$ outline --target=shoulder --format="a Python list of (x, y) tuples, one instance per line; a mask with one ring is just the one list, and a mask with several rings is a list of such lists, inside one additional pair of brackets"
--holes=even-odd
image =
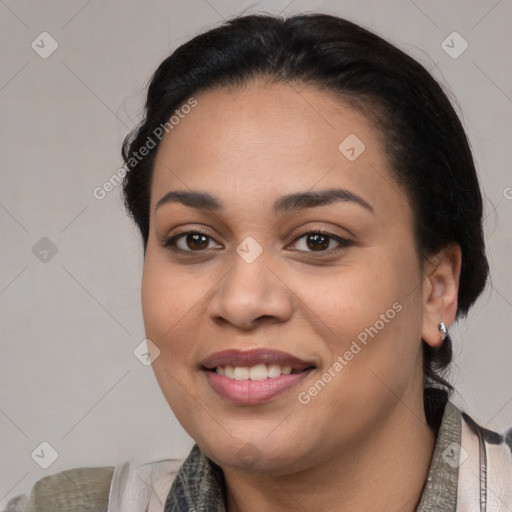
[(152, 510), (152, 506), (162, 506), (182, 462), (178, 459), (164, 459), (164, 460), (138, 464), (123, 463), (116, 466), (74, 468), (44, 477), (34, 484), (29, 497), (22, 495), (12, 498), (3, 512), (107, 512), (124, 512), (128, 510), (140, 511)]
[[(487, 509), (502, 510), (502, 504), (512, 503), (512, 427), (500, 433), (482, 426), (466, 413), (462, 412), (462, 427), (460, 448), (461, 456), (458, 467), (459, 475), (459, 495), (461, 503), (466, 504), (464, 500), (483, 503), (487, 504)], [(462, 510), (474, 510), (468, 506)]]
[(114, 472), (114, 465), (105, 467), (96, 467), (74, 468), (44, 477), (36, 482), (33, 486), (29, 498), (24, 495), (18, 496), (9, 501), (5, 512), (39, 512), (78, 511), (85, 510), (93, 512), (107, 512), (111, 480)]
[(501, 446), (503, 450), (512, 456), (512, 427), (510, 427), (501, 433), (484, 427), (478, 423), (467, 413), (461, 411), (461, 416), (472, 432), (481, 438), (487, 446), (493, 445), (496, 446)]

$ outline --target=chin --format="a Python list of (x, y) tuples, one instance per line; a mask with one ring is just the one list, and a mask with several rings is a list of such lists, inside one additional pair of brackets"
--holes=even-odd
[(199, 445), (204, 453), (218, 465), (225, 469), (230, 468), (243, 471), (271, 473), (277, 475), (291, 473), (305, 469), (306, 465), (303, 461), (309, 459), (305, 455), (297, 452), (297, 446), (291, 444), (288, 446), (275, 446), (274, 443), (265, 443), (259, 439), (246, 439), (242, 441), (233, 441), (225, 446), (209, 444), (203, 446)]

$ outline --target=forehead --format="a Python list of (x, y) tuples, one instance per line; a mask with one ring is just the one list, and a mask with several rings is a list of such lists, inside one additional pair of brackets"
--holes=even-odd
[(210, 90), (196, 95), (197, 104), (163, 139), (158, 151), (153, 178), (151, 200), (153, 210), (160, 196), (170, 190), (198, 189), (211, 192), (226, 199), (226, 203), (246, 205), (249, 200), (261, 204), (272, 196), (282, 195), (305, 190), (339, 187), (347, 188), (373, 202), (378, 201), (383, 192), (396, 193), (396, 187), (390, 175), (381, 139), (382, 135), (364, 115), (343, 103), (339, 98), (310, 86), (295, 84), (283, 84), (253, 81), (243, 87)]

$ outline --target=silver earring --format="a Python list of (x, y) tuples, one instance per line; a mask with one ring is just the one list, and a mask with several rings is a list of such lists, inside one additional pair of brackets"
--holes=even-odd
[(439, 335), (441, 342), (442, 340), (443, 342), (447, 335), (447, 329), (444, 323), (445, 322), (440, 322), (438, 326), (439, 332), (440, 330), (440, 335)]

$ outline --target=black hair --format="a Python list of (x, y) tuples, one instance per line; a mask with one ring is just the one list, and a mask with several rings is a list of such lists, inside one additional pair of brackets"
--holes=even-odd
[[(125, 139), (122, 152), (126, 170), (123, 186), (124, 204), (141, 231), (145, 255), (149, 233), (150, 194), (153, 166), (158, 146), (142, 158), (133, 156), (150, 138), (154, 139), (155, 130), (166, 125), (175, 111), (194, 94), (215, 88), (242, 86), (252, 79), (263, 78), (278, 82), (312, 85), (338, 95), (341, 101), (361, 111), (377, 123), (389, 159), (391, 171), (413, 208), (416, 244), (422, 261), (454, 242), (460, 246), (462, 254), (457, 316), (464, 316), (484, 288), (489, 273), (482, 228), (482, 198), (471, 150), (461, 122), (442, 87), (420, 63), (387, 41), (353, 22), (332, 15), (314, 13), (285, 17), (257, 14), (236, 17), (195, 37), (179, 47), (161, 63), (150, 81), (143, 121)], [(452, 357), (452, 342), (448, 336), (438, 350), (423, 342), (424, 375), (426, 384), (424, 398), (429, 424), (437, 423), (434, 412), (446, 401), (454, 389), (444, 378)]]

